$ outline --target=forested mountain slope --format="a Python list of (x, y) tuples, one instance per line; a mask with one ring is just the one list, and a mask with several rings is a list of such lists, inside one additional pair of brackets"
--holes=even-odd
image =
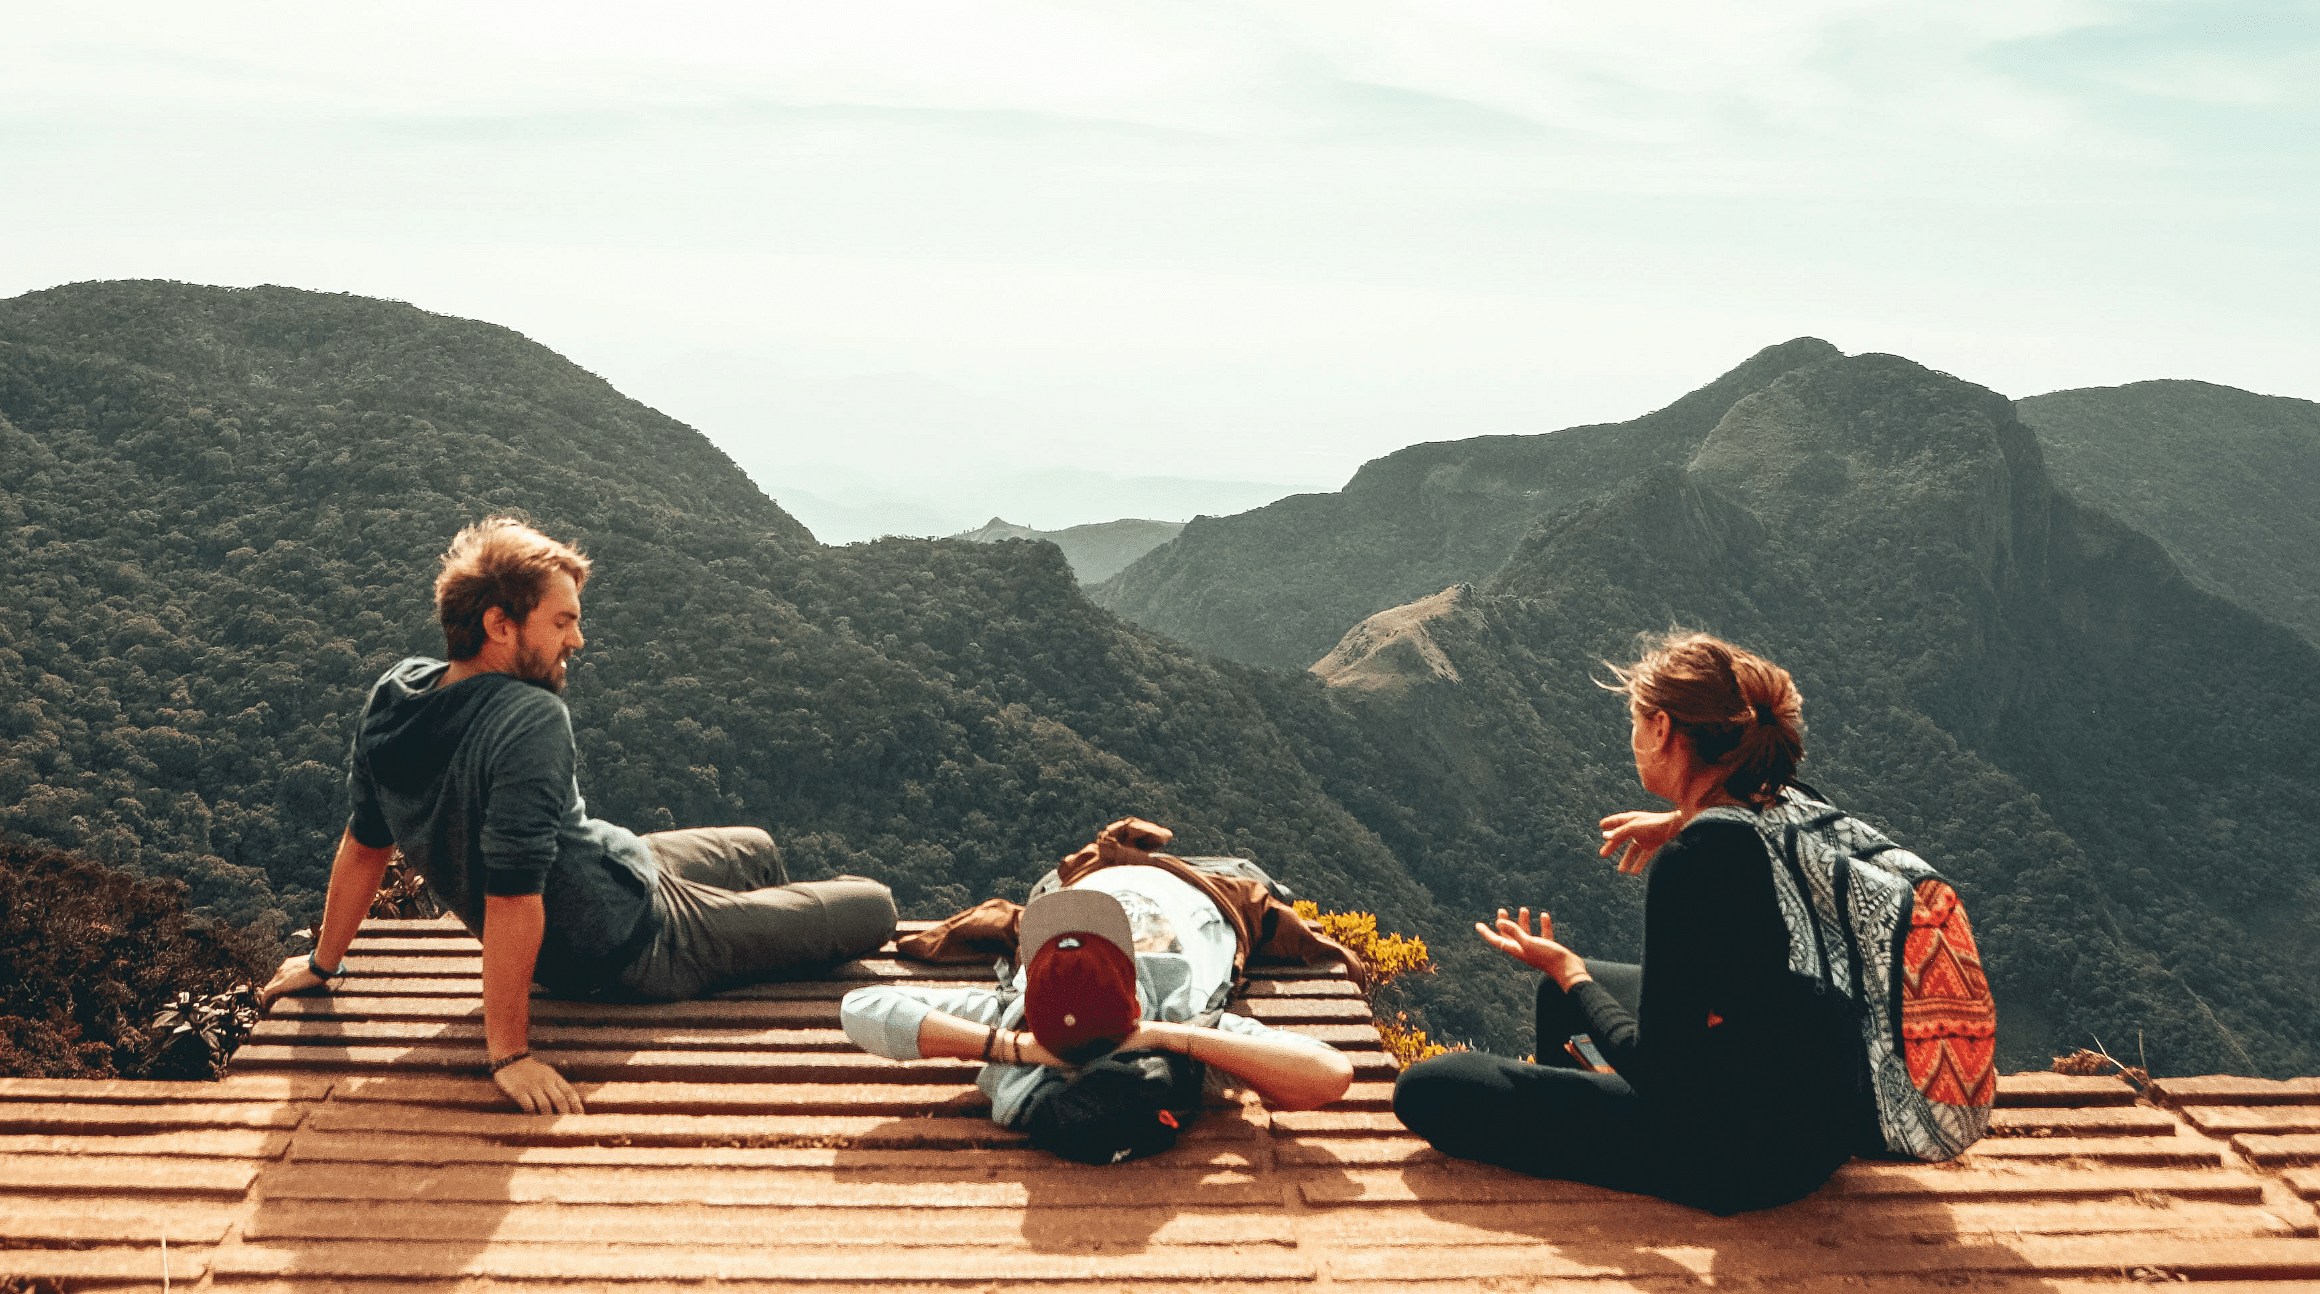
[[(635, 827), (755, 822), (783, 839), (800, 876), (849, 870), (887, 879), (914, 916), (1025, 887), (1103, 822), (1130, 811), (1179, 827), (1186, 850), (1247, 852), (1308, 895), (1426, 936), (1446, 966), (1410, 990), (1428, 1028), (1505, 1050), (1527, 1049), (1529, 976), (1479, 946), (1465, 925), (1501, 903), (1551, 903), (1583, 952), (1633, 955), (1641, 887), (1593, 857), (1597, 816), (1648, 802), (1632, 779), (1622, 707), (1588, 678), (1643, 630), (1681, 619), (1759, 644), (1799, 672), (1817, 781), (1959, 876), (1998, 972), (2009, 1068), (2096, 1031), (2121, 1054), (2142, 1029), (2161, 1072), (2313, 1072), (2320, 886), (2304, 842), (2320, 824), (2289, 782), (2318, 767), (2312, 645), (2193, 587), (2150, 539), (2058, 493), (2007, 401), (1904, 361), (1791, 342), (1650, 420), (1508, 443), (1488, 462), (1432, 445), (1362, 487), (1439, 508), (1404, 531), (1435, 545), (1404, 559), (1360, 510), (1314, 509), (1375, 549), (1383, 570), (1361, 594), (1315, 539), (1293, 553), (1353, 607), (1299, 666), (1346, 638), (1321, 675), (1223, 662), (1093, 607), (1049, 544), (898, 540), (823, 549), (703, 439), (509, 331), (355, 297), (137, 283), (77, 285), (0, 302), (0, 830), (188, 881), (211, 913), (277, 927), (313, 917), (343, 809), (344, 744), (366, 684), (400, 654), (441, 650), (427, 611), (434, 557), (459, 524), (516, 506), (597, 557), (569, 691), (592, 811)], [(1498, 499), (1546, 519), (1448, 595), (1437, 582), (1346, 637), (1387, 588), (1483, 560), (1444, 518), (1489, 516)]]
[(1996, 394), (1890, 356), (1865, 355), (1802, 367), (1734, 405), (1686, 466), (1659, 469), (1539, 525), (1495, 578), (1375, 617), (1318, 666), (1336, 696), (1400, 735), (1378, 741), (1402, 802), (1443, 804), (1450, 833), (1430, 836), (1376, 823), (1417, 877), (1450, 909), (1518, 900), (1553, 905), (1579, 947), (1633, 948), (1637, 891), (1606, 876), (1585, 835), (1602, 808), (1633, 796), (1620, 701), (1592, 686), (1602, 660), (1628, 657), (1634, 629), (1679, 623), (1715, 631), (1762, 650), (1794, 671), (1806, 702), (1808, 779), (1947, 870), (1966, 894), (2002, 996), (2001, 1037), (2011, 1058), (2101, 1040), (2117, 1054), (2143, 1036), (2155, 1064), (2177, 1071), (2320, 1071), (2320, 961), (2307, 934), (2320, 919), (2320, 869), (2308, 847), (2320, 820), (2304, 784), (2320, 762), (2320, 652), (2294, 634), (2194, 587), (2155, 543), (2054, 489), (2034, 439)]
[(1349, 626), (1367, 615), (1460, 582), (1483, 580), (1501, 565), (1533, 521), (1596, 495), (1649, 468), (1681, 463), (1735, 401), (1796, 367), (1839, 354), (1828, 342), (1801, 338), (1765, 349), (1720, 378), (1653, 413), (1624, 423), (1578, 427), (1543, 435), (1482, 437), (1414, 445), (1370, 462), (1338, 493), (1294, 496), (1237, 516), (1198, 518), (1177, 536), (1092, 592), (1095, 601), (1128, 619), (1229, 658), (1286, 669), (1304, 669), (1328, 651)]
[(195, 900), (236, 921), (306, 921), (317, 911), (331, 845), (344, 822), (344, 751), (364, 689), (396, 657), (442, 649), (429, 612), (434, 560), (455, 528), (495, 509), (522, 508), (598, 560), (587, 594), (589, 647), (574, 660), (569, 690), (593, 812), (638, 829), (739, 821), (774, 829), (803, 877), (847, 869), (891, 881), (909, 912), (934, 915), (995, 892), (1017, 893), (1105, 822), (1130, 811), (1180, 827), (1187, 849), (1250, 851), (1306, 891), (1423, 920), (1429, 906), (1378, 841), (1316, 788), (1244, 676), (1089, 608), (1054, 548), (903, 540), (824, 550), (704, 439), (510, 331), (391, 303), (294, 291), (108, 282), (0, 301), (0, 829), (191, 882)]
[(2083, 501), (2101, 507), (2160, 540), (2195, 581), (2320, 643), (2320, 404), (2193, 381), (2170, 380), (2056, 392), (2016, 402), (2019, 417), (2038, 433), (2056, 482)]

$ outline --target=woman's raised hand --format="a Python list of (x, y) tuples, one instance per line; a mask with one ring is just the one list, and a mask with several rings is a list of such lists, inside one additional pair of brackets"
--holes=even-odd
[(1531, 911), (1524, 906), (1511, 918), (1505, 908), (1498, 909), (1495, 926), (1477, 922), (1475, 928), (1484, 940), (1501, 951), (1543, 972), (1568, 988), (1573, 978), (1585, 975), (1584, 959), (1554, 940), (1551, 914), (1542, 909), (1539, 914), (1536, 935), (1530, 932)]
[(1599, 852), (1600, 856), (1610, 857), (1622, 849), (1616, 869), (1622, 874), (1631, 875), (1640, 873), (1653, 855), (1679, 832), (1683, 824), (1681, 812), (1672, 810), (1661, 812), (1629, 811), (1606, 816), (1598, 823), (1606, 840)]

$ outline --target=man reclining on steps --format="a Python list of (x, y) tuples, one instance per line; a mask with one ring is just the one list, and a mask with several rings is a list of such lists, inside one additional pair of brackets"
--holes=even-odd
[(887, 886), (859, 877), (790, 884), (772, 837), (758, 828), (700, 828), (642, 835), (587, 816), (575, 778), (576, 746), (562, 692), (568, 658), (582, 646), (580, 594), (592, 565), (586, 557), (511, 517), (494, 517), (461, 530), (444, 555), (434, 594), (450, 662), (414, 656), (392, 667), (372, 689), (351, 750), (349, 783), (353, 810), (333, 863), (323, 922), (312, 955), (286, 960), (263, 990), (263, 1001), (325, 986), (336, 977), (396, 846), (482, 943), (482, 994), (489, 1071), (500, 1088), (526, 1112), (581, 1113), (580, 1097), (562, 1076), (528, 1052), (530, 988), (536, 981), (558, 997), (675, 1001), (798, 968), (834, 964), (877, 948), (892, 936), (896, 912)]
[[(1156, 851), (1173, 833), (1137, 818), (1115, 822), (1034, 889), (1029, 907), (994, 899), (897, 944), (899, 951), (920, 961), (987, 961), (997, 953), (1021, 962), (1001, 989), (926, 990), (890, 984), (857, 989), (842, 999), (842, 1025), (852, 1042), (896, 1061), (949, 1056), (986, 1062), (976, 1084), (992, 1100), (992, 1119), (1070, 1157), (1087, 1157), (1041, 1139), (1054, 1120), (1035, 1121), (1042, 1105), (1111, 1054), (1171, 1052), (1207, 1068), (1208, 1087), (1247, 1086), (1277, 1110), (1311, 1109), (1341, 1098), (1354, 1069), (1342, 1052), (1315, 1040), (1221, 1011), (1253, 951), (1305, 960), (1339, 960), (1358, 978), (1361, 962), (1271, 899), (1263, 883), (1218, 876)], [(1162, 1148), (1173, 1140), (1174, 1117), (1162, 1145), (1131, 1149), (1132, 1133), (1096, 1163)], [(1177, 1094), (1184, 1110), (1198, 1108), (1200, 1090)]]

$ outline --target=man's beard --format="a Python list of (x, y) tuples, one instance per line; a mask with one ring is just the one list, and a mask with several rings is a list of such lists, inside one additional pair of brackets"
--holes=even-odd
[(525, 682), (553, 693), (561, 694), (566, 680), (566, 668), (564, 662), (569, 653), (560, 651), (555, 653), (537, 652), (519, 642), (516, 655), (516, 676)]

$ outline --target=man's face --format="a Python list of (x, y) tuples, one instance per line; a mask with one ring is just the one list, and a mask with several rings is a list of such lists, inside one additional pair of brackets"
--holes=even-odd
[(527, 619), (517, 627), (514, 673), (521, 679), (560, 694), (566, 681), (566, 660), (585, 644), (580, 630), (581, 608), (578, 588), (571, 574), (558, 570), (550, 575), (541, 599)]

